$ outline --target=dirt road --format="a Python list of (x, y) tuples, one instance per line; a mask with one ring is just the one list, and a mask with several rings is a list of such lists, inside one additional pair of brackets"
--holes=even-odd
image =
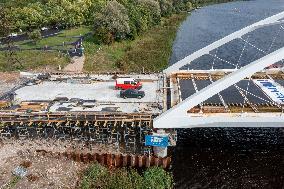
[(82, 72), (84, 64), (85, 58), (85, 56), (81, 56), (83, 57), (73, 57), (70, 64), (67, 65), (63, 70), (63, 71), (67, 72), (71, 72), (78, 73)]

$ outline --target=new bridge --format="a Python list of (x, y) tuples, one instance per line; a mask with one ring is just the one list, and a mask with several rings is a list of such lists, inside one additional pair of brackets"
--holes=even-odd
[[(153, 122), (154, 128), (184, 128), (207, 127), (282, 127), (284, 122), (283, 106), (284, 102), (284, 74), (283, 70), (284, 48), (281, 41), (283, 32), (284, 12), (275, 15), (248, 26), (225, 37), (195, 52), (169, 67), (164, 72), (167, 79), (167, 87), (164, 89), (167, 93), (170, 99), (170, 108), (159, 116), (155, 118)], [(191, 69), (205, 64), (212, 69)], [(234, 48), (229, 50), (234, 54), (221, 55), (229, 48)], [(258, 36), (259, 33), (263, 34), (269, 41)], [(219, 69), (223, 67), (229, 68), (227, 69)]]

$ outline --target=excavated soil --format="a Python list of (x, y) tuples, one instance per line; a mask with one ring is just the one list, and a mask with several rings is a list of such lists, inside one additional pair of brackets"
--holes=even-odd
[(16, 86), (20, 85), (23, 81), (24, 80), (20, 79), (20, 74), (15, 72), (16, 73), (12, 72), (13, 73), (0, 72), (0, 96), (7, 92)]
[(35, 152), (38, 150), (43, 150), (57, 152), (72, 151), (76, 150), (82, 152), (93, 152), (102, 153), (113, 152), (116, 150), (102, 146), (87, 146), (84, 144), (78, 144), (67, 142), (48, 140), (16, 140), (6, 141), (0, 141), (0, 189), (3, 189), (12, 182), (15, 177), (11, 172), (18, 166), (22, 166), (27, 168), (28, 172), (27, 176), (18, 180), (12, 188), (23, 189), (29, 188), (30, 189), (37, 189), (39, 188), (44, 189), (75, 188), (77, 186), (83, 171), (89, 165), (62, 158), (59, 159), (54, 157), (42, 156)]

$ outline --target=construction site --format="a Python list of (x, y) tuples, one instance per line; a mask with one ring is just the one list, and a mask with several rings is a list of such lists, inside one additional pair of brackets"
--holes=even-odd
[[(40, 158), (55, 159), (61, 166), (65, 159), (77, 162), (92, 162), (96, 161), (111, 167), (129, 166), (134, 167), (147, 167), (157, 165), (168, 169), (171, 164), (171, 156), (166, 147), (159, 149), (146, 145), (145, 137), (149, 135), (166, 136), (170, 139), (167, 146), (175, 146), (177, 139), (176, 130), (172, 128), (158, 130), (153, 127), (153, 120), (167, 110), (177, 105), (215, 81), (219, 80), (230, 74), (234, 70), (181, 70), (167, 76), (163, 74), (140, 74), (130, 75), (108, 74), (69, 74), (65, 73), (45, 74), (24, 73), (12, 74), (4, 76), (1, 86), (1, 104), (0, 117), (1, 123), (2, 159), (6, 160), (7, 168), (12, 166), (7, 161), (13, 155), (18, 158), (20, 152), (25, 159), (32, 159), (34, 163)], [(208, 99), (202, 103), (187, 110), (187, 115), (193, 125), (196, 119), (201, 119), (206, 123), (206, 118), (237, 117), (244, 114), (253, 117), (268, 115), (277, 116), (283, 114), (283, 108), (279, 103), (271, 98), (267, 92), (257, 84), (256, 80), (267, 80), (274, 82), (283, 87), (284, 81), (284, 75), (281, 69), (270, 69), (263, 72), (258, 72)], [(120, 91), (115, 88), (115, 82), (117, 78), (137, 78), (143, 85), (141, 90), (145, 91), (145, 95), (142, 99), (134, 98), (121, 98)], [(21, 162), (21, 158), (14, 161)], [(85, 164), (77, 164), (81, 166)]]
[[(153, 151), (153, 147), (146, 145), (145, 140), (146, 135), (163, 135), (169, 137), (169, 145), (174, 146), (177, 140), (176, 130), (166, 125), (161, 125), (156, 128), (168, 128), (159, 131), (153, 128), (153, 120), (164, 112), (180, 103), (188, 97), (193, 95), (215, 81), (219, 80), (227, 75), (231, 74), (234, 70), (181, 70), (167, 76), (163, 74), (140, 74), (130, 75), (108, 74), (69, 74), (65, 73), (43, 74), (21, 73), (17, 84), (6, 87), (6, 91), (2, 92), (0, 117), (1, 123), (1, 138), (9, 139), (13, 138), (22, 139), (49, 139), (63, 141), (71, 141), (77, 143), (87, 143), (90, 150), (92, 146), (103, 145), (119, 153), (151, 156), (166, 157), (166, 154), (162, 155)], [(283, 108), (279, 102), (271, 97), (269, 93), (257, 83), (258, 80), (269, 81), (280, 86), (276, 90), (282, 89), (284, 83), (282, 70), (277, 68), (255, 73), (250, 78), (246, 78), (226, 89), (214, 95), (198, 105), (187, 110), (187, 115), (193, 125), (196, 119), (212, 118), (229, 117), (239, 117), (244, 114), (252, 117), (277, 116), (283, 114)], [(135, 78), (143, 84), (142, 90), (146, 93), (143, 98), (122, 98), (119, 91), (115, 87), (116, 78)]]
[[(171, 166), (171, 155), (169, 146), (175, 146), (178, 139), (176, 129), (187, 128), (231, 127), (283, 127), (284, 82), (283, 57), (284, 47), (269, 53), (265, 52), (263, 57), (239, 66), (247, 44), (259, 49), (247, 41), (244, 41), (242, 50), (235, 64), (221, 58), (213, 50), (242, 36), (253, 31), (257, 28), (282, 23), (284, 14), (283, 12), (238, 31), (197, 51), (181, 60), (159, 73), (129, 74), (110, 73), (106, 74), (84, 73), (31, 73), (25, 72), (10, 74), (1, 74), (0, 87), (0, 135), (1, 139), (0, 158), (2, 158), (4, 172), (11, 170), (14, 164), (18, 164), (25, 159), (32, 160), (40, 164), (38, 157), (50, 157), (59, 162), (63, 159), (73, 166), (73, 162), (92, 162), (96, 161), (109, 167), (127, 167), (143, 168), (153, 166), (161, 166), (166, 169)], [(209, 57), (207, 62), (212, 64), (212, 69), (184, 69), (196, 60), (205, 56)], [(231, 65), (228, 69), (214, 69), (217, 60)], [(129, 85), (135, 88), (124, 88), (118, 83), (123, 79), (123, 85)], [(57, 179), (49, 177), (50, 181), (44, 183), (52, 182)], [(0, 184), (5, 182), (5, 178), (0, 178)], [(59, 164), (60, 170), (64, 169), (63, 164)], [(59, 182), (53, 186), (63, 186)], [(202, 58), (199, 63), (206, 63)], [(276, 40), (275, 36), (271, 46)]]
[[(43, 169), (44, 165), (40, 166), (38, 159), (46, 158), (47, 163), (55, 159), (59, 167), (63, 166), (62, 161), (67, 160), (65, 164), (69, 162), (98, 162), (109, 167), (120, 167), (124, 166), (139, 167), (161, 166), (168, 169), (171, 163), (170, 156), (154, 156), (153, 147), (145, 145), (145, 136), (154, 134), (153, 119), (165, 110), (167, 102), (165, 90), (165, 80), (163, 74), (140, 74), (136, 75), (104, 74), (79, 74), (57, 73), (53, 74), (43, 73), (23, 73), (3, 74), (0, 86), (1, 90), (0, 105), (0, 122), (1, 146), (0, 155), (3, 162), (3, 171), (11, 170), (13, 165), (27, 159)], [(131, 78), (139, 80), (143, 85), (142, 89), (145, 93), (144, 98), (120, 98), (120, 91), (115, 88), (116, 78)], [(171, 144), (175, 143), (176, 132), (170, 129), (165, 135), (171, 136)], [(5, 184), (5, 178), (0, 178), (0, 183)], [(84, 163), (75, 169), (82, 170)], [(55, 179), (50, 177), (50, 181)], [(50, 182), (42, 181), (46, 184)]]
[[(119, 97), (119, 90), (115, 90), (115, 82), (114, 75), (92, 75), (80, 74), (74, 75), (59, 74), (55, 75), (45, 74), (38, 74), (24, 75), (24, 72), (21, 76), (26, 81), (19, 85), (15, 86), (4, 93), (1, 98), (1, 137), (9, 138), (13, 137), (22, 138), (34, 138), (41, 137), (77, 141), (85, 141), (103, 144), (114, 144), (121, 152), (132, 153), (152, 154), (148, 147), (144, 146), (143, 142), (145, 135), (153, 133), (152, 123), (152, 119), (161, 113), (165, 107), (166, 101), (166, 97), (163, 90), (164, 84), (163, 76), (158, 74), (142, 75), (131, 75), (143, 82), (143, 89), (146, 95), (141, 99), (128, 98), (126, 99)], [(131, 77), (125, 75), (122, 77)]]

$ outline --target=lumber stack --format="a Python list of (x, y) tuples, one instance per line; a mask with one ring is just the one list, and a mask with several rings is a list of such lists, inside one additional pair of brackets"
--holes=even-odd
[(19, 106), (21, 106), (15, 110), (18, 112), (29, 112), (27, 111), (34, 112), (38, 112), (42, 111), (47, 110), (49, 103), (45, 102), (21, 102)]

